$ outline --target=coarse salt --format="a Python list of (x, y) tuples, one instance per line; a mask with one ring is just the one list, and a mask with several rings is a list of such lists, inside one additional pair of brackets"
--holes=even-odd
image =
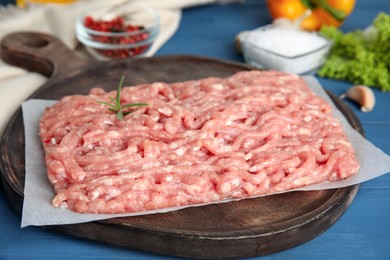
[(267, 30), (256, 30), (251, 33), (248, 39), (248, 41), (260, 48), (282, 55), (289, 57), (292, 57), (304, 54), (318, 49), (324, 46), (328, 42), (323, 38), (314, 33), (296, 30), (274, 27)]
[(272, 26), (266, 26), (250, 32), (242, 39), (244, 57), (247, 63), (257, 67), (269, 69), (274, 69), (290, 73), (300, 74), (304, 74), (312, 72), (319, 68), (324, 62), (331, 45), (329, 41), (316, 33), (276, 27)]

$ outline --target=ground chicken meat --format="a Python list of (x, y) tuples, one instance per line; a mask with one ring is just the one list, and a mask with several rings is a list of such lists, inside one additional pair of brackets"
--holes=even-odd
[(113, 213), (136, 212), (179, 206), (183, 206), (220, 201), (229, 198), (245, 198), (287, 190), (325, 181), (334, 181), (346, 178), (357, 173), (359, 166), (353, 148), (347, 138), (339, 121), (332, 116), (330, 105), (311, 91), (299, 76), (273, 71), (245, 71), (226, 78), (210, 78), (169, 84), (163, 83), (146, 84), (122, 88), (121, 99), (122, 104), (145, 102), (148, 106), (128, 108), (131, 113), (119, 121), (108, 108), (96, 101), (111, 102), (110, 97), (115, 98), (116, 92), (106, 92), (98, 88), (92, 89), (89, 95), (77, 95), (65, 97), (44, 112), (40, 122), (40, 135), (44, 147), (48, 176), (54, 187), (56, 195), (52, 203), (55, 207), (66, 207), (74, 211), (84, 213)]

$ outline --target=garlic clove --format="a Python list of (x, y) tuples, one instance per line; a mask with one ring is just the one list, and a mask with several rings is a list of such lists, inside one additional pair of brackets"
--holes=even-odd
[(361, 85), (357, 85), (350, 88), (348, 90), (345, 94), (340, 97), (343, 98), (347, 98), (359, 104), (362, 112), (369, 112), (373, 110), (375, 105), (375, 97), (374, 93), (372, 89), (366, 86)]

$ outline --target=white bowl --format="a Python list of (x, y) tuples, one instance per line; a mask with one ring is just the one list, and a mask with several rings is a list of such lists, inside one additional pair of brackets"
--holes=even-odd
[[(139, 57), (144, 55), (152, 44), (159, 33), (159, 17), (156, 11), (144, 5), (135, 4), (128, 8), (115, 11), (107, 11), (96, 9), (90, 10), (79, 15), (76, 24), (76, 30), (77, 38), (86, 48), (89, 53), (97, 59), (102, 60), (129, 58)], [(116, 31), (114, 19), (118, 17), (122, 17), (124, 26), (123, 30)], [(99, 29), (94, 21), (105, 22)], [(137, 29), (130, 31), (129, 25), (137, 26)]]
[(259, 68), (272, 69), (278, 70), (289, 73), (300, 74), (311, 74), (318, 70), (323, 64), (330, 49), (332, 42), (318, 33), (310, 33), (312, 36), (321, 38), (324, 44), (314, 49), (309, 48), (296, 55), (288, 55), (278, 52), (276, 44), (286, 44), (287, 46), (291, 43), (286, 39), (281, 39), (282, 42), (273, 42), (274, 46), (268, 47), (269, 48), (260, 47), (261, 45), (253, 42), (253, 33), (257, 33), (276, 28), (272, 25), (268, 25), (263, 27), (262, 27), (244, 34), (240, 38), (240, 40), (245, 61), (249, 64)]

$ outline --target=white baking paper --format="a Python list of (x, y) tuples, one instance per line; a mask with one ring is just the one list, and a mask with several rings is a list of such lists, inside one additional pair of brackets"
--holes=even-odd
[[(46, 174), (46, 168), (44, 160), (44, 152), (38, 135), (39, 125), (39, 120), (45, 108), (55, 103), (57, 101), (39, 100), (28, 100), (22, 104), (25, 131), (26, 153), (26, 166), (25, 181), (24, 200), (21, 226), (24, 227), (31, 225), (39, 226), (48, 225), (58, 225), (80, 223), (117, 217), (149, 214), (166, 212), (179, 209), (184, 207), (169, 208), (161, 210), (157, 210), (138, 213), (124, 214), (82, 214), (73, 212), (67, 209), (55, 208), (51, 206), (51, 202), (55, 195)], [(297, 189), (295, 190), (315, 190), (337, 188), (358, 184), (385, 174), (390, 172), (390, 157), (381, 150), (365, 139), (355, 130), (351, 127), (343, 115), (334, 105), (318, 81), (313, 77), (304, 77), (305, 81), (314, 92), (322, 97), (332, 104), (335, 116), (341, 121), (348, 136), (355, 149), (356, 154), (361, 164), (359, 172), (356, 175), (344, 180), (335, 182), (326, 182)]]

